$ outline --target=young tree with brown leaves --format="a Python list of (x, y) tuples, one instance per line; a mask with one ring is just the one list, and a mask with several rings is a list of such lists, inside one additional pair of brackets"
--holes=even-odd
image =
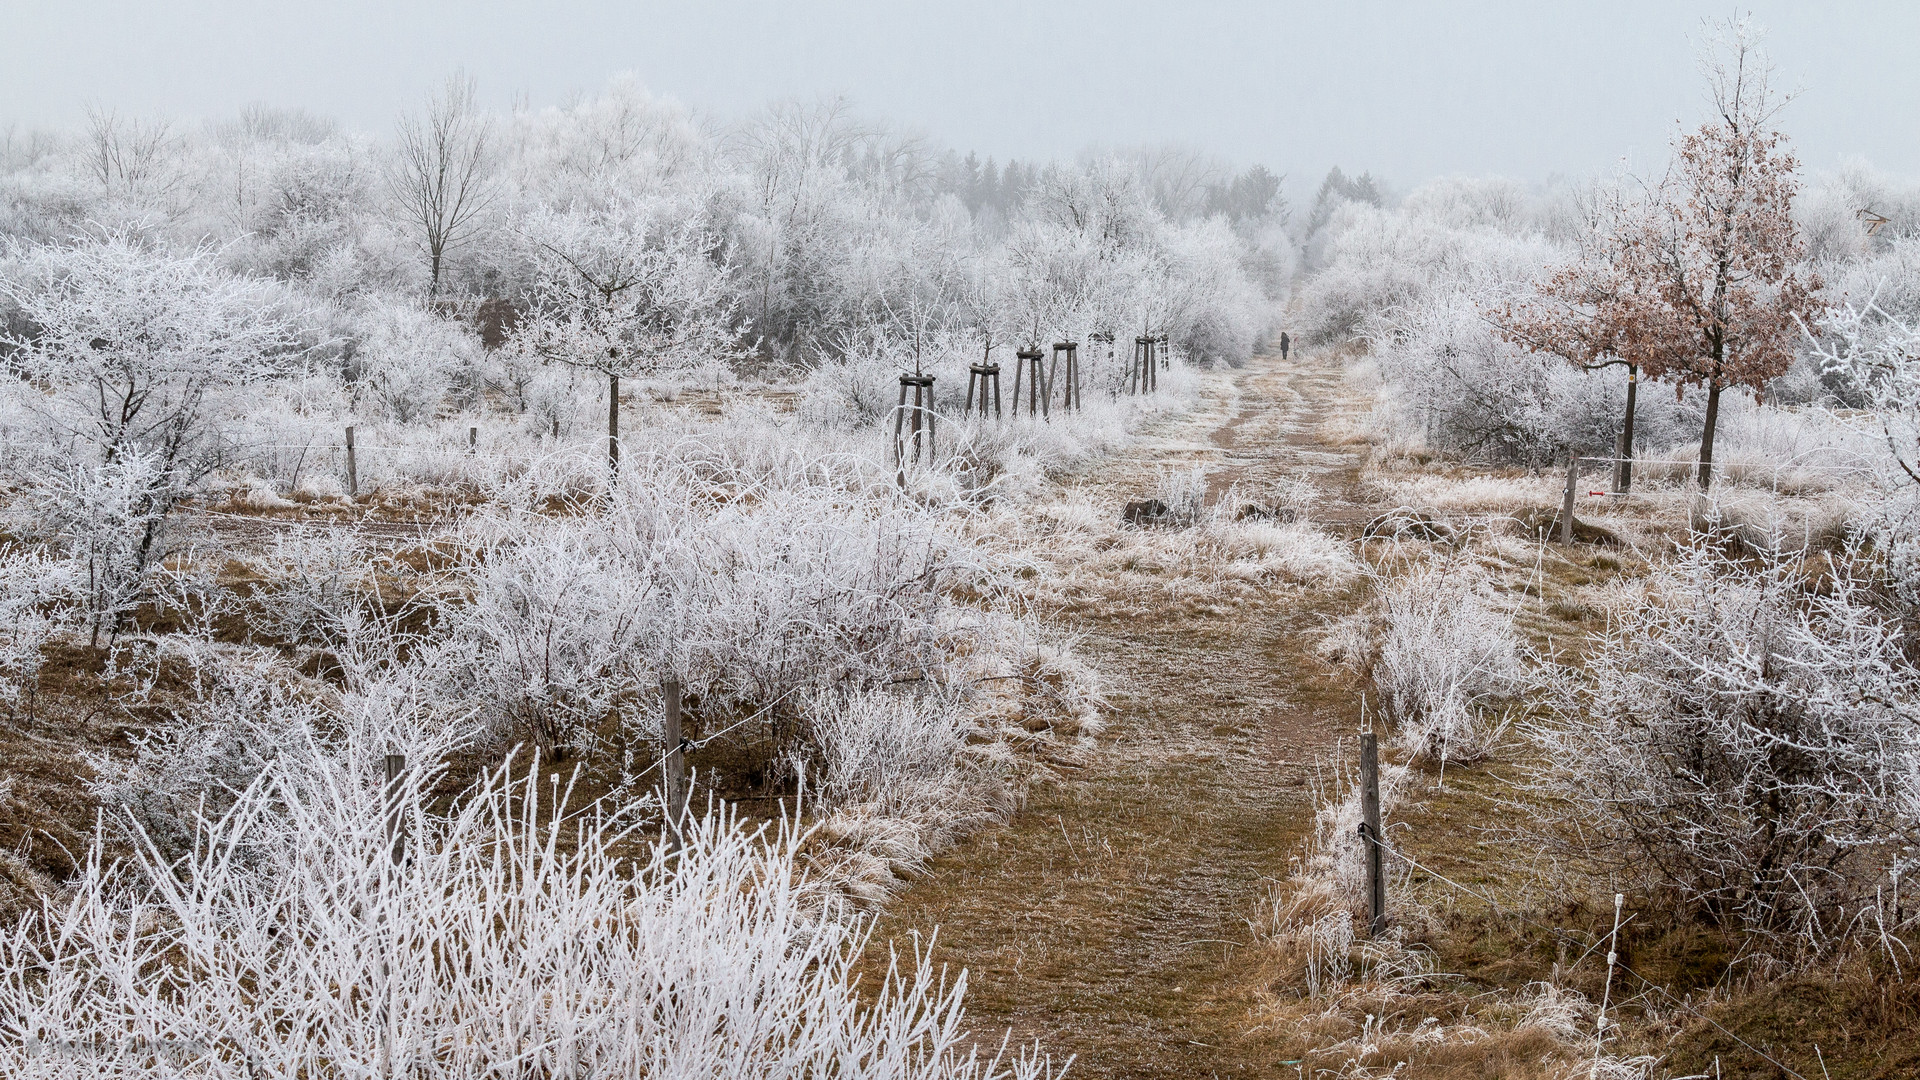
[(1640, 201), (1611, 197), (1596, 206), (1579, 259), (1551, 275), (1525, 299), (1509, 305), (1495, 320), (1508, 339), (1590, 369), (1624, 365), (1630, 377), (1615, 489), (1625, 491), (1630, 483), (1633, 412), (1639, 374), (1707, 388), (1707, 408), (1700, 448), (1699, 486), (1709, 487), (1720, 396), (1729, 386), (1757, 390), (1789, 368), (1799, 327), (1817, 314), (1818, 278), (1804, 268), (1804, 246), (1790, 208), (1798, 188), (1795, 159), (1782, 134), (1767, 127), (1785, 101), (1774, 93), (1755, 27), (1743, 20), (1720, 26), (1702, 60), (1717, 118), (1679, 139), (1669, 174)]
[(1628, 326), (1647, 283), (1627, 272), (1630, 239), (1640, 227), (1648, 208), (1644, 203), (1631, 202), (1618, 191), (1599, 192), (1588, 206), (1578, 257), (1535, 285), (1529, 295), (1510, 302), (1491, 316), (1500, 333), (1515, 344), (1565, 359), (1588, 371), (1624, 365), (1628, 379), (1623, 423), (1616, 446), (1615, 491), (1626, 492), (1630, 487), (1639, 362), (1628, 353)]
[(1819, 279), (1804, 266), (1804, 244), (1792, 214), (1797, 162), (1782, 133), (1768, 127), (1785, 100), (1772, 93), (1769, 68), (1752, 25), (1744, 20), (1725, 25), (1703, 63), (1718, 118), (1678, 140), (1675, 160), (1649, 214), (1625, 238), (1622, 270), (1637, 287), (1621, 298), (1618, 351), (1638, 361), (1649, 376), (1706, 388), (1707, 404), (1700, 449), (1699, 485), (1708, 488), (1721, 392), (1732, 386), (1757, 391), (1789, 368), (1800, 327), (1817, 316)]

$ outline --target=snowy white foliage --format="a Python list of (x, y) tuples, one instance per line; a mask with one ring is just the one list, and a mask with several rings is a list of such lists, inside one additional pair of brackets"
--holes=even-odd
[(443, 616), (454, 633), (478, 642), (476, 676), (508, 724), (562, 750), (592, 736), (597, 723), (620, 704), (629, 724), (651, 725), (651, 713), (635, 712), (630, 688), (672, 674), (717, 717), (730, 707), (750, 712), (808, 689), (863, 689), (943, 668), (961, 631), (943, 594), (967, 567), (936, 514), (821, 488), (729, 490), (701, 482), (691, 469), (668, 462), (620, 487), (602, 512), (554, 521), (530, 517), (477, 519), (469, 529), (481, 547), (477, 568)]
[(1360, 613), (1333, 623), (1322, 649), (1334, 659), (1366, 674), (1377, 693), (1380, 710), (1392, 722), (1394, 738), (1413, 759), (1439, 762), (1480, 760), (1489, 754), (1505, 726), (1504, 711), (1530, 684), (1511, 612), (1503, 609), (1479, 565), (1463, 558), (1418, 563), (1399, 576), (1382, 579), (1379, 595)]
[(31, 706), (41, 662), (41, 649), (61, 623), (63, 602), (70, 601), (73, 584), (70, 568), (63, 562), (11, 545), (0, 547), (0, 706), (12, 711)]
[(1500, 610), (1482, 573), (1471, 563), (1459, 562), (1426, 565), (1395, 581), (1383, 597), (1381, 634), (1371, 674), (1401, 745), (1416, 758), (1471, 761), (1489, 754), (1503, 724), (1494, 715), (1502, 703), (1525, 687), (1525, 674), (1511, 614)]
[[(190, 856), (175, 864), (144, 844), (128, 866), (110, 865), (97, 845), (72, 889), (0, 936), (0, 1070), (32, 1077), (149, 1076), (164, 1070), (214, 1077), (305, 1074), (467, 1077), (508, 1071), (541, 1075), (977, 1077), (1052, 1075), (1044, 1061), (981, 1061), (961, 1025), (965, 975), (950, 981), (926, 954), (894, 966), (882, 985), (856, 992), (855, 971), (868, 931), (821, 902), (798, 866), (803, 833), (785, 825), (755, 834), (718, 813), (701, 819), (678, 854), (638, 839), (620, 813), (575, 811), (565, 788), (524, 764), (489, 776), (446, 814), (427, 795), (432, 775), (414, 772), (391, 794), (376, 784), (371, 761), (323, 756), (268, 765), (222, 816), (199, 820)], [(405, 855), (391, 860), (390, 820), (404, 836)]]
[(15, 252), (17, 265), (0, 277), (0, 293), (12, 301), (32, 331), (0, 339), (24, 379), (7, 388), (46, 440), (16, 465), (26, 488), (26, 506), (33, 524), (85, 567), (87, 611), (93, 638), (116, 630), (141, 594), (148, 569), (166, 557), (168, 516), (224, 458), (223, 424), (240, 405), (235, 391), (274, 373), (278, 356), (296, 344), (268, 286), (222, 272), (210, 250), (178, 255), (146, 249), (124, 234), (111, 234), (65, 246), (39, 246)]
[(1816, 584), (1791, 560), (1736, 561), (1700, 543), (1650, 580), (1644, 606), (1628, 614), (1597, 643), (1589, 681), (1564, 687), (1556, 717), (1527, 728), (1549, 764), (1540, 781), (1579, 826), (1589, 849), (1717, 922), (1817, 947), (1864, 929), (1890, 876), (1909, 868), (1920, 807), (1920, 682), (1898, 623), (1879, 610), (1853, 565), (1840, 561)]

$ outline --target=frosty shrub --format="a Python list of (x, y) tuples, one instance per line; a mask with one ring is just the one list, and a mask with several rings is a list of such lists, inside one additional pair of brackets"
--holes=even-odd
[(531, 738), (552, 757), (589, 745), (598, 723), (620, 703), (631, 704), (637, 687), (658, 681), (642, 667), (649, 631), (658, 634), (660, 617), (644, 560), (636, 567), (597, 520), (559, 520), (510, 527), (488, 543), (466, 580), (464, 594), (442, 608), (448, 626), (477, 643), (475, 674), (504, 735)]
[(967, 726), (951, 703), (885, 691), (866, 691), (844, 699), (826, 694), (808, 703), (809, 726), (818, 740), (820, 760), (816, 791), (827, 806), (867, 803), (894, 814), (906, 813), (927, 802), (934, 791), (947, 785), (966, 744)]
[(855, 901), (878, 905), (936, 851), (969, 832), (1006, 819), (1014, 807), (1014, 762), (1005, 743), (993, 738), (953, 701), (897, 690), (872, 690), (846, 695), (823, 693), (804, 703), (801, 713), (807, 731), (816, 744), (807, 788), (827, 811), (819, 826), (820, 836), (834, 847), (813, 854), (816, 875)]
[(1480, 760), (1490, 754), (1505, 724), (1496, 714), (1505, 703), (1527, 687), (1527, 674), (1511, 615), (1499, 609), (1483, 572), (1468, 560), (1421, 562), (1399, 578), (1386, 579), (1379, 595), (1362, 614), (1337, 622), (1322, 648), (1335, 659), (1366, 674), (1378, 692), (1382, 710), (1394, 725), (1394, 739), (1416, 759), (1437, 762)]
[(460, 390), (473, 390), (472, 375), (482, 356), (478, 337), (459, 324), (412, 305), (391, 303), (368, 303), (357, 314), (357, 336), (348, 343), (344, 368), (355, 406), (365, 414), (403, 424), (431, 421)]
[[(716, 814), (689, 829), (685, 851), (640, 844), (621, 814), (560, 814), (570, 792), (550, 785), (538, 767), (489, 775), (445, 814), (426, 796), (433, 774), (410, 773), (395, 795), (383, 795), (371, 761), (322, 757), (270, 765), (221, 817), (199, 819), (190, 857), (173, 864), (145, 845), (124, 868), (107, 864), (97, 843), (79, 879), (41, 913), (0, 931), (0, 1073), (32, 1077), (261, 1076), (645, 1076), (1034, 1077), (1052, 1074), (1042, 1061), (981, 1062), (961, 1030), (965, 975), (949, 984), (924, 954), (857, 992), (855, 973), (868, 930), (823, 908), (795, 865), (803, 834), (789, 826), (753, 833)], [(394, 862), (384, 823), (393, 819), (405, 833), (405, 857)]]
[[(557, 749), (585, 746), (598, 723), (634, 685), (674, 673), (711, 716), (769, 706), (804, 688), (868, 688), (939, 669), (952, 645), (942, 640), (947, 583), (958, 574), (953, 545), (933, 513), (823, 488), (732, 494), (699, 481), (690, 470), (666, 462), (653, 472), (634, 474), (599, 515), (568, 520), (483, 518), (472, 529), (485, 554), (466, 584), (471, 596), (446, 607), (448, 624), (480, 644), (478, 679), (489, 688), (503, 722)], [(652, 722), (628, 709), (631, 722)]]
[(1784, 559), (1740, 562), (1699, 543), (1649, 581), (1646, 600), (1595, 644), (1589, 680), (1560, 688), (1556, 717), (1528, 728), (1547, 763), (1539, 778), (1591, 856), (1637, 877), (1710, 922), (1818, 947), (1860, 928), (1855, 920), (1875, 909), (1877, 893), (1909, 862), (1917, 834), (1916, 767), (1920, 765), (1920, 676), (1908, 660), (1899, 626), (1876, 609), (1854, 563), (1842, 560), (1816, 583)]
[[(275, 762), (301, 766), (303, 777), (343, 760), (371, 769), (389, 752), (416, 760), (438, 760), (469, 745), (479, 736), (478, 710), (464, 676), (472, 661), (456, 645), (396, 635), (393, 622), (372, 619), (351, 626), (334, 649), (339, 685), (323, 685), (292, 670), (277, 650), (214, 641), (206, 632), (123, 637), (115, 658), (116, 673), (129, 688), (126, 704), (160, 714), (135, 738), (131, 757), (94, 755), (90, 791), (112, 814), (106, 824), (116, 832), (123, 826), (169, 861), (184, 856), (193, 845), (198, 817), (222, 815)], [(152, 693), (162, 683), (170, 689), (164, 698)]]
[(157, 456), (130, 449), (105, 462), (49, 455), (27, 469), (28, 488), (22, 501), (31, 516), (31, 532), (65, 554), (73, 567), (88, 630), (94, 643), (113, 636), (146, 593), (148, 570), (170, 555), (172, 536), (167, 526), (172, 508), (183, 495)]
[(69, 601), (73, 580), (69, 565), (11, 545), (0, 546), (0, 707), (15, 711), (25, 705), (30, 709), (37, 685), (43, 647), (63, 618), (64, 601)]
[(1196, 465), (1190, 468), (1164, 468), (1160, 471), (1155, 490), (1155, 498), (1167, 508), (1166, 514), (1172, 523), (1183, 525), (1194, 525), (1201, 521), (1206, 511), (1207, 480), (1205, 467)]
[[(1470, 294), (1455, 293), (1414, 304), (1380, 317), (1368, 336), (1381, 375), (1392, 384), (1384, 409), (1396, 433), (1428, 447), (1483, 461), (1538, 465), (1561, 455), (1570, 440), (1583, 449), (1610, 451), (1624, 401), (1624, 381), (1603, 374), (1578, 370), (1559, 358), (1531, 352), (1500, 339)], [(1673, 409), (1662, 399), (1646, 404), (1642, 438), (1664, 431), (1663, 417)]]
[(259, 627), (293, 642), (331, 648), (339, 646), (362, 621), (372, 568), (363, 540), (350, 529), (336, 527), (319, 530), (296, 530), (277, 534), (260, 566), (264, 580), (254, 593), (259, 602), (253, 615)]

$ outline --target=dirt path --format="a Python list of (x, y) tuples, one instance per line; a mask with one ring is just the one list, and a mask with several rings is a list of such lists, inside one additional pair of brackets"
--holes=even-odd
[[(1100, 750), (1061, 781), (1038, 787), (1008, 828), (984, 832), (943, 857), (893, 905), (880, 929), (882, 939), (938, 925), (941, 961), (970, 971), (971, 1028), (982, 1036), (1012, 1028), (1017, 1039), (1041, 1039), (1051, 1054), (1078, 1054), (1072, 1075), (1083, 1077), (1295, 1076), (1260, 1035), (1246, 1033), (1260, 978), (1238, 954), (1266, 879), (1282, 876), (1310, 820), (1308, 785), (1313, 760), (1354, 724), (1351, 705), (1307, 654), (1322, 615), (1352, 602), (1344, 589), (1284, 589), (1228, 615), (1167, 611), (1148, 620), (1084, 622), (1084, 646), (1112, 678), (1115, 713)], [(1356, 500), (1357, 452), (1320, 442), (1321, 421), (1354, 407), (1333, 360), (1296, 357), (1289, 363), (1263, 356), (1238, 372), (1208, 373), (1198, 409), (1161, 427), (1134, 457), (1106, 462), (1077, 482), (1114, 510), (1152, 490), (1153, 474), (1166, 463), (1207, 462), (1213, 490), (1306, 472), (1327, 495), (1313, 517), (1347, 533), (1367, 512)]]

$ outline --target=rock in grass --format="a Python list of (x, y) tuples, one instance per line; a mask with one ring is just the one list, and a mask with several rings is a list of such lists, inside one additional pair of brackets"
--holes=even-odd
[(1434, 511), (1408, 506), (1401, 506), (1377, 516), (1368, 522), (1363, 531), (1363, 538), (1378, 538), (1408, 539), (1453, 544), (1459, 539), (1457, 531), (1443, 522)]
[(1125, 523), (1139, 526), (1165, 523), (1170, 517), (1170, 509), (1163, 501), (1156, 499), (1129, 501), (1125, 505), (1122, 517)]
[[(1534, 506), (1525, 508), (1513, 514), (1512, 518), (1522, 535), (1532, 538), (1544, 534), (1548, 540), (1558, 541), (1560, 535), (1561, 521), (1559, 508)], [(1619, 546), (1621, 541), (1617, 534), (1602, 526), (1581, 520), (1576, 515), (1573, 520), (1573, 538), (1576, 543)]]

